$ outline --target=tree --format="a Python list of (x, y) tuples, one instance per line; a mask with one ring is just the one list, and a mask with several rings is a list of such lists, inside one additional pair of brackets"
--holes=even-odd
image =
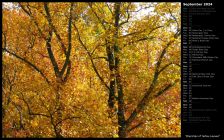
[[(73, 9), (73, 4), (72, 2), (69, 8), (69, 15), (66, 19), (68, 24), (67, 31), (66, 44), (59, 33), (57, 28), (54, 24), (51, 16), (49, 8), (48, 3), (37, 4), (23, 3), (18, 3), (21, 10), (19, 8), (19, 16), (22, 16), (22, 19), (17, 19), (22, 31), (19, 31), (17, 35), (14, 31), (13, 35), (19, 36), (19, 38), (24, 39), (22, 35), (30, 35), (26, 43), (25, 40), (19, 40), (19, 43), (25, 43), (23, 44), (14, 44), (8, 43), (7, 39), (7, 35), (4, 36), (4, 45), (2, 50), (15, 57), (27, 64), (39, 73), (45, 80), (49, 86), (52, 86), (54, 91), (55, 97), (55, 108), (56, 114), (53, 116), (57, 118), (54, 123), (52, 112), (49, 111), (49, 115), (38, 113), (33, 113), (24, 98), (24, 102), (27, 104), (28, 110), (30, 115), (37, 115), (46, 117), (50, 119), (55, 131), (56, 137), (61, 137), (61, 124), (63, 120), (62, 117), (61, 89), (61, 87), (67, 80), (69, 76), (71, 67), (70, 57), (72, 44), (71, 37), (72, 39), (71, 24), (72, 17), (71, 13)], [(55, 77), (53, 81), (49, 81), (49, 78), (44, 73), (37, 65), (25, 58), (20, 55), (23, 55), (25, 55), (25, 57), (29, 57), (29, 51), (36, 47), (36, 42), (37, 40), (42, 43), (42, 41), (46, 43), (45, 47), (47, 51), (47, 55), (44, 54), (44, 50), (42, 48), (40, 52), (37, 53), (41, 55), (47, 57), (50, 61), (52, 65), (53, 70)], [(52, 50), (52, 45), (54, 48), (59, 47), (63, 53), (59, 58), (59, 60), (56, 59), (53, 51)], [(20, 45), (27, 51), (20, 52), (24, 54), (20, 54), (9, 49), (17, 46), (13, 45)], [(27, 28), (21, 25), (24, 22), (30, 24), (31, 30), (27, 30)], [(3, 34), (8, 34), (5, 32), (13, 32), (7, 29)], [(53, 33), (57, 36), (53, 38)], [(36, 39), (37, 33), (38, 35), (38, 39)], [(58, 45), (54, 43), (60, 43)], [(38, 13), (39, 15), (33, 14)], [(15, 11), (17, 10), (12, 10)]]
[[(115, 99), (117, 99), (118, 105), (117, 111), (118, 119), (118, 123), (119, 131), (118, 133), (119, 137), (126, 137), (127, 130), (133, 130), (138, 124), (132, 128), (129, 128), (131, 123), (135, 120), (136, 116), (141, 112), (152, 97), (150, 95), (152, 94), (158, 79), (159, 75), (168, 67), (173, 64), (179, 66), (179, 63), (170, 62), (162, 67), (161, 66), (162, 61), (165, 55), (167, 50), (176, 40), (180, 35), (180, 28), (179, 26), (180, 22), (173, 14), (170, 8), (173, 5), (163, 4), (159, 4), (154, 7), (161, 7), (158, 11), (162, 16), (157, 15), (154, 17), (148, 19), (147, 21), (159, 20), (163, 16), (166, 16), (166, 12), (169, 14), (170, 18), (166, 19), (163, 25), (152, 24), (149, 29), (141, 29), (136, 31), (120, 37), (122, 25), (127, 24), (130, 18), (131, 3), (126, 4), (120, 3), (115, 3), (113, 6), (113, 12), (108, 5), (103, 5), (108, 8), (111, 13), (111, 16), (104, 16), (106, 19), (101, 18), (95, 10), (93, 6), (94, 4), (90, 3), (89, 6), (90, 10), (97, 20), (98, 24), (102, 25), (104, 31), (108, 36), (105, 37), (105, 41), (106, 51), (106, 59), (108, 62), (110, 73), (110, 82), (109, 87), (100, 75), (95, 66), (93, 62), (92, 53), (88, 51), (87, 47), (81, 38), (78, 28), (74, 25), (76, 30), (78, 33), (78, 38), (81, 44), (87, 52), (88, 56), (89, 56), (93, 66), (94, 70), (101, 81), (109, 91), (108, 107), (113, 108), (115, 103)], [(157, 60), (152, 81), (149, 87), (146, 91), (141, 101), (137, 105), (129, 117), (130, 118), (125, 119), (124, 99), (123, 88), (119, 65), (120, 59), (120, 50), (122, 45), (130, 44), (154, 38), (159, 34), (154, 32), (162, 28), (166, 28), (174, 24), (176, 24), (176, 31), (172, 33), (168, 39), (162, 44), (162, 51)], [(179, 80), (177, 79), (172, 83), (170, 83), (160, 89), (154, 97), (158, 97), (165, 92), (175, 85)], [(123, 39), (128, 37), (131, 36), (138, 39), (130, 42)], [(106, 8), (99, 7), (95, 4), (95, 7), (99, 9), (104, 9)], [(125, 17), (127, 17), (124, 21), (120, 20)], [(110, 12), (100, 12), (106, 14)], [(132, 28), (136, 30), (136, 26)], [(147, 36), (153, 34), (152, 36), (148, 37)], [(107, 20), (109, 18), (107, 17), (111, 17), (111, 19)], [(124, 9), (121, 9), (122, 5)], [(97, 49), (100, 46), (96, 46)], [(117, 91), (117, 97), (115, 96)], [(101, 29), (97, 29), (98, 31)], [(142, 38), (142, 34), (144, 35)]]

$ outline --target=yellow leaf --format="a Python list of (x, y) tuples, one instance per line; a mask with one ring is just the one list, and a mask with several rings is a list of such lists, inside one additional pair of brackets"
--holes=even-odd
[(113, 137), (114, 138), (119, 138), (118, 134), (114, 134)]

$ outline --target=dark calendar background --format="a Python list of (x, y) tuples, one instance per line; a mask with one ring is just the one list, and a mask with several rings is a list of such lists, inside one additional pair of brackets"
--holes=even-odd
[(224, 93), (223, 88), (224, 87), (223, 76), (224, 69), (223, 68), (223, 46), (224, 48), (223, 39), (223, 34), (222, 29), (224, 24), (220, 16), (222, 12), (222, 6), (216, 1), (191, 1), (185, 0), (182, 4), (182, 137), (185, 138), (212, 138), (216, 139), (219, 138), (223, 138), (223, 134), (224, 130), (223, 123), (224, 116), (223, 115), (223, 103), (224, 101), (222, 97)]

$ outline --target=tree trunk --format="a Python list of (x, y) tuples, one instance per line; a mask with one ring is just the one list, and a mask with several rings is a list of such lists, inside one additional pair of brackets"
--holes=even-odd
[(123, 90), (121, 83), (120, 75), (119, 74), (116, 78), (117, 82), (118, 94), (118, 114), (117, 112), (118, 116), (118, 123), (119, 131), (118, 133), (119, 137), (123, 138), (126, 137), (126, 123), (124, 114), (125, 112), (124, 105)]
[(61, 97), (60, 93), (61, 94), (60, 90), (61, 91), (62, 78), (58, 77), (57, 77), (56, 94), (56, 122), (55, 120), (56, 124), (56, 130), (55, 134), (56, 132), (56, 137), (63, 137), (61, 133), (62, 133), (62, 113), (63, 115), (62, 110)]
[(109, 66), (110, 74), (110, 83), (109, 88), (110, 88), (109, 92), (108, 105), (110, 109), (113, 109), (114, 108), (115, 100), (115, 80), (114, 67), (115, 63), (114, 65), (114, 59), (113, 50), (109, 47), (111, 46), (107, 46), (107, 53)]
[(115, 3), (115, 11), (114, 16), (115, 20), (114, 25), (115, 29), (114, 36), (114, 47), (113, 45), (115, 60), (115, 72), (116, 82), (118, 94), (118, 113), (117, 111), (118, 119), (118, 130), (119, 130), (118, 134), (120, 138), (125, 138), (126, 136), (126, 123), (124, 114), (125, 114), (124, 104), (124, 100), (123, 87), (121, 82), (121, 78), (119, 70), (119, 60), (120, 62), (119, 54), (120, 52), (118, 44), (118, 37), (119, 29), (120, 11), (121, 3), (119, 2), (120, 3)]

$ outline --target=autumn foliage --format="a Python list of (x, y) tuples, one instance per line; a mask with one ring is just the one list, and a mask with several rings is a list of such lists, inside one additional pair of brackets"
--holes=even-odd
[(180, 112), (180, 40), (180, 3), (132, 3), (128, 2), (110, 3), (81, 3), (73, 2), (69, 3), (29, 2), (3, 3), (2, 37), (2, 119), (3, 137), (180, 137)]

